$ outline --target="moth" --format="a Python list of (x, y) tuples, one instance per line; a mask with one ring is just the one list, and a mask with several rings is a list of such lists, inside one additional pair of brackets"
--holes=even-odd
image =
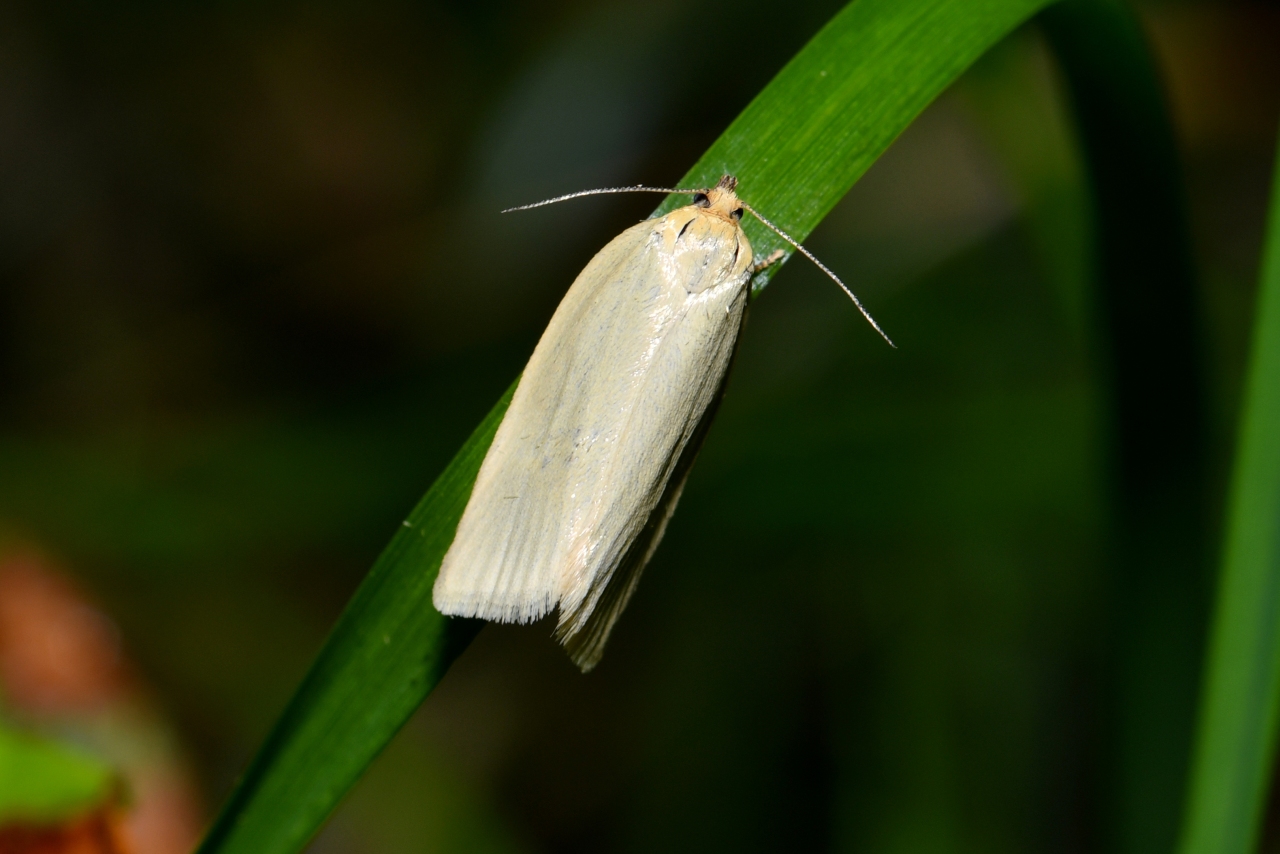
[(757, 262), (740, 220), (747, 210), (836, 280), (887, 342), (888, 338), (849, 289), (814, 256), (737, 197), (737, 179), (726, 174), (712, 189), (680, 190), (638, 187), (589, 190), (510, 210), (522, 210), (585, 195), (633, 191), (692, 194), (693, 203), (627, 229), (605, 246), (577, 276), (534, 350), (485, 459), (433, 589), (433, 603), (443, 614), (528, 624), (559, 608), (556, 636), (584, 673), (597, 665), (609, 635), (666, 529), (723, 389), (742, 326), (752, 277), (784, 256), (780, 250)]

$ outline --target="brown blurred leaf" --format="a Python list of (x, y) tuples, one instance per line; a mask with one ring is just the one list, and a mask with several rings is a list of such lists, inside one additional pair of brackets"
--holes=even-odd
[(120, 817), (116, 809), (105, 807), (84, 816), (60, 825), (11, 824), (0, 828), (0, 854), (133, 854), (123, 841)]

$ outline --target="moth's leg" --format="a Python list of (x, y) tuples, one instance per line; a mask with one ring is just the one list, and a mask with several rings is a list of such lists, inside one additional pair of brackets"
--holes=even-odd
[(782, 249), (778, 249), (765, 258), (755, 262), (752, 268), (752, 275), (755, 275), (782, 259), (785, 253)]

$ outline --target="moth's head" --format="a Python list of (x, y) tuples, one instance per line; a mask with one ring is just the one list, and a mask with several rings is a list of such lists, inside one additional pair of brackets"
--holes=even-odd
[(693, 204), (697, 207), (704, 209), (709, 213), (737, 222), (742, 218), (743, 208), (735, 192), (737, 180), (733, 175), (724, 175), (715, 186), (704, 192), (699, 192), (694, 195)]

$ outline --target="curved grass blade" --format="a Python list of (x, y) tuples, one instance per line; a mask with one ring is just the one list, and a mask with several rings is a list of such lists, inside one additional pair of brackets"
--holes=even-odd
[(1256, 314), (1252, 356), (1247, 381), (1232, 483), (1225, 546), (1205, 678), (1192, 779), (1180, 848), (1182, 854), (1247, 854), (1256, 850), (1275, 756), (1277, 719), (1280, 708), (1280, 151), (1278, 147)]
[[(431, 606), (431, 587), (464, 506), (476, 472), (510, 398), (509, 390), (448, 466), (384, 552), (334, 628), (306, 677), (200, 847), (202, 854), (291, 854), (307, 843), (358, 777), (418, 706), (478, 628), (474, 623), (445, 619)], [(803, 239), (910, 122), (974, 60), (1049, 0), (857, 0), (844, 9), (779, 73), (683, 179), (683, 184), (710, 184), (725, 171), (740, 177), (746, 199), (798, 239)], [(783, 245), (779, 238), (750, 220), (747, 229), (761, 256)]]
[(198, 851), (299, 851), (350, 788), (484, 624), (479, 621), (446, 619), (431, 606), (431, 590), (440, 561), (452, 538), (477, 472), (516, 388), (514, 382), (461, 448), (401, 526), (351, 600), (301, 684), (202, 843)]

